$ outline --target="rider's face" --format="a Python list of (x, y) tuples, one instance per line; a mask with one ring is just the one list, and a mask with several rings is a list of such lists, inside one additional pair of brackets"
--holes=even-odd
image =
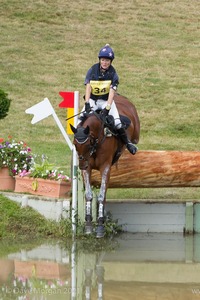
[(101, 58), (100, 61), (100, 65), (102, 69), (107, 70), (111, 64), (111, 60), (107, 58)]

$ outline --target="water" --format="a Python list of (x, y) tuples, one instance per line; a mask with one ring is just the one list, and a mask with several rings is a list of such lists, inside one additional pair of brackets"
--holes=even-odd
[(198, 235), (184, 237), (182, 234), (122, 234), (117, 238), (105, 241), (101, 240), (95, 243), (91, 241), (68, 241), (64, 243), (59, 241), (30, 243), (19, 246), (15, 243), (11, 244), (0, 243), (0, 299), (28, 299), (32, 300), (61, 299), (79, 300), (85, 299), (134, 300), (152, 300), (156, 299), (163, 300), (191, 300), (200, 298), (200, 236)]

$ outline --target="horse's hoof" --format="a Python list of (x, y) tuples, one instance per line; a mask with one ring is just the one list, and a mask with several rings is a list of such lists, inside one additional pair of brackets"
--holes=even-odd
[(96, 238), (103, 238), (105, 234), (105, 229), (103, 225), (98, 225), (96, 231)]
[(86, 224), (85, 226), (85, 230), (84, 231), (86, 235), (89, 235), (93, 233), (93, 229), (92, 224)]

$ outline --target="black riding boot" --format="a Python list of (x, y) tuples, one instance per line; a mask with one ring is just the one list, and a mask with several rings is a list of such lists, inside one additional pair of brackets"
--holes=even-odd
[(135, 155), (138, 149), (128, 138), (126, 132), (124, 128), (120, 128), (119, 130), (118, 128), (118, 132), (122, 141), (126, 146), (130, 153), (134, 155), (134, 153)]

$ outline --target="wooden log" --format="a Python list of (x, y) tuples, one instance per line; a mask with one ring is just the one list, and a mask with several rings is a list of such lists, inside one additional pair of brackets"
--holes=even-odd
[[(168, 187), (200, 187), (200, 151), (138, 151), (137, 155), (132, 155), (126, 150), (121, 157), (116, 165), (112, 166), (109, 188), (145, 188)], [(100, 187), (100, 175), (98, 171), (93, 171), (92, 176), (92, 185), (96, 187)]]

